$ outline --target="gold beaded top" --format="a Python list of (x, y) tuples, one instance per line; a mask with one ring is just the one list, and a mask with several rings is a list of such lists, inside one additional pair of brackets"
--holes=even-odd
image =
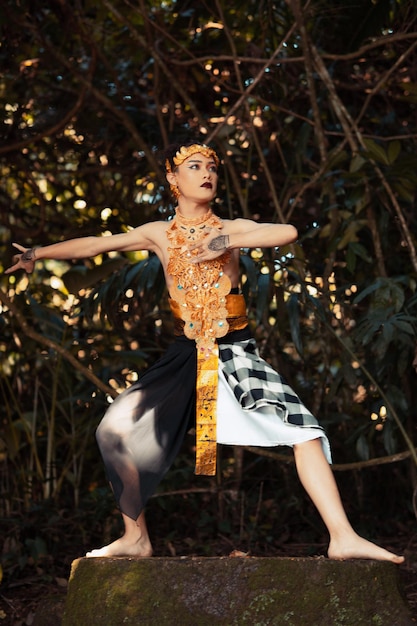
[(198, 252), (189, 249), (190, 244), (194, 244), (204, 239), (209, 233), (211, 228), (220, 229), (224, 226), (222, 221), (209, 210), (202, 218), (184, 218), (177, 209), (176, 215), (168, 229), (167, 234), (170, 244), (168, 248), (169, 256), (167, 271), (174, 279), (174, 292), (170, 296), (180, 304), (181, 316), (185, 323), (184, 333), (187, 337), (196, 341), (197, 348), (208, 355), (212, 352), (216, 338), (226, 335), (228, 331), (226, 300), (226, 295), (230, 292), (231, 284), (229, 277), (224, 273), (223, 269), (230, 257), (230, 251), (213, 260), (194, 263), (192, 259)]

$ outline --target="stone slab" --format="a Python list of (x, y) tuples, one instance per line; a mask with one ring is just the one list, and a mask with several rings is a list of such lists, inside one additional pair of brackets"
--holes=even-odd
[(400, 587), (398, 567), (390, 563), (371, 561), (336, 561), (323, 558), (191, 557), (160, 558), (154, 557), (145, 559), (125, 558), (82, 558), (73, 562), (62, 626), (120, 626), (124, 624), (150, 626), (245, 626), (318, 626), (410, 626), (415, 623)]

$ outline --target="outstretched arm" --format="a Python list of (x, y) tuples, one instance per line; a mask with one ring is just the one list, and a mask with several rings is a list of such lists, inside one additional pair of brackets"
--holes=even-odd
[(229, 222), (225, 222), (225, 226), (221, 231), (217, 230), (213, 230), (208, 237), (194, 247), (198, 250), (198, 255), (194, 257), (194, 261), (197, 262), (213, 259), (222, 254), (227, 250), (243, 248), (253, 248), (264, 247), (269, 248), (282, 246), (293, 242), (297, 239), (298, 235), (296, 228), (289, 224), (258, 223), (251, 220), (243, 219), (237, 219)]
[(255, 248), (259, 247), (270, 248), (282, 246), (296, 241), (298, 234), (297, 230), (293, 225), (289, 224), (258, 223), (251, 220), (241, 219), (237, 219), (228, 224), (227, 231), (229, 235), (229, 248), (233, 249), (238, 248)]
[(20, 253), (13, 258), (14, 264), (5, 271), (6, 275), (19, 269), (23, 269), (28, 273), (32, 273), (36, 260), (47, 259), (63, 260), (91, 258), (99, 254), (112, 251), (123, 251), (154, 250), (155, 246), (153, 241), (151, 224), (145, 225), (124, 233), (109, 236), (97, 237), (92, 236), (73, 239), (38, 248), (27, 248), (16, 243), (12, 244)]

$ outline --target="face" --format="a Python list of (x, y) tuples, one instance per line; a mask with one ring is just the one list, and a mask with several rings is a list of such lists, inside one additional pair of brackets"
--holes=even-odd
[(177, 185), (181, 194), (185, 198), (192, 199), (201, 202), (209, 202), (215, 197), (217, 188), (218, 176), (216, 163), (212, 157), (207, 157), (200, 153), (196, 153), (189, 157), (171, 173), (167, 174), (168, 183)]

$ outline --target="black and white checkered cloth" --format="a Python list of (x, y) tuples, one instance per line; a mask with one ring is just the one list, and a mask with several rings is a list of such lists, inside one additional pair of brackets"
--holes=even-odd
[(249, 339), (230, 343), (219, 344), (219, 357), (220, 365), (228, 384), (231, 388), (236, 398), (244, 410), (250, 411), (265, 406), (275, 406), (279, 418), (288, 423), (296, 426), (321, 428), (315, 418), (292, 389), (284, 380), (265, 360), (260, 357), (255, 339)]

